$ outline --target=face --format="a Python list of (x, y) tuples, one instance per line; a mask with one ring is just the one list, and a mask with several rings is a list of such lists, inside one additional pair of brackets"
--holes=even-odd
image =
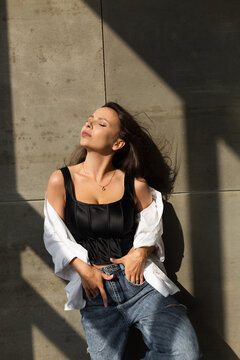
[[(82, 126), (80, 143), (83, 147), (106, 154), (117, 150), (121, 148), (125, 143), (122, 139), (118, 138), (120, 127), (120, 121), (117, 112), (112, 109), (107, 107), (103, 107), (98, 109), (93, 113), (89, 115), (88, 119), (83, 128)], [(88, 133), (91, 136), (84, 136), (84, 132)]]

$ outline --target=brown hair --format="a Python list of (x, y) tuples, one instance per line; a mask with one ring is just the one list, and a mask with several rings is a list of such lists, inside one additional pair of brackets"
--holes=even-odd
[[(111, 108), (117, 112), (120, 122), (120, 129), (118, 137), (125, 141), (125, 145), (114, 153), (112, 160), (113, 166), (120, 169), (129, 175), (137, 178), (141, 177), (145, 179), (149, 185), (162, 193), (164, 199), (167, 200), (170, 194), (173, 190), (174, 185), (178, 172), (175, 165), (173, 170), (167, 161), (171, 161), (169, 157), (163, 155), (162, 150), (165, 146), (167, 141), (166, 138), (160, 150), (153, 140), (148, 130), (137, 122), (137, 120), (124, 108), (115, 102), (107, 102), (101, 107), (107, 107)], [(87, 153), (86, 149), (80, 145), (78, 145), (71, 155), (69, 162), (65, 166), (75, 165), (84, 161)]]

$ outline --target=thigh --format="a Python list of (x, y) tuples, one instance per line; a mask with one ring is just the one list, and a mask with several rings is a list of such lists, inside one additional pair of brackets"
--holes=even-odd
[(171, 295), (164, 300), (164, 306), (161, 300), (161, 294), (154, 292), (151, 297), (151, 303), (148, 304), (149, 306), (146, 312), (146, 303), (144, 307), (145, 313), (139, 310), (139, 318), (135, 325), (142, 333), (145, 342), (149, 349), (148, 353), (144, 359), (159, 359), (161, 353), (161, 359), (188, 360), (197, 360), (199, 357), (199, 346), (197, 337), (194, 329), (188, 317), (186, 307), (180, 303)]
[(90, 354), (91, 360), (119, 360), (123, 359), (125, 351), (129, 329), (129, 328), (122, 315), (117, 309), (114, 302), (113, 302), (108, 295), (108, 306), (104, 307), (102, 298), (100, 293), (90, 301), (84, 296), (86, 300), (86, 306), (82, 309), (80, 311), (82, 317), (81, 320), (88, 346), (87, 350)]

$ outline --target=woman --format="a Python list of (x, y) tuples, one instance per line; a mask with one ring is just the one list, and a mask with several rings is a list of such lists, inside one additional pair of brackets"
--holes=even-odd
[[(85, 307), (80, 308), (82, 322), (88, 345), (88, 350), (92, 360), (122, 359), (126, 357), (126, 344), (130, 327), (135, 326), (142, 332), (143, 338), (149, 349), (144, 359), (163, 359), (194, 360), (199, 358), (199, 346), (195, 332), (186, 314), (186, 308), (175, 299), (173, 293), (179, 290), (165, 275), (165, 280), (170, 289), (167, 296), (163, 288), (162, 293), (151, 285), (144, 276), (146, 265), (151, 257), (156, 256), (157, 246), (155, 241), (144, 247), (144, 237), (140, 246), (132, 246), (137, 227), (137, 214), (145, 214), (155, 211), (151, 189), (156, 188), (166, 196), (171, 191), (175, 177), (171, 178), (170, 169), (148, 133), (126, 110), (117, 103), (109, 102), (90, 115), (81, 132), (80, 149), (72, 157), (71, 164), (53, 172), (49, 179), (46, 195), (48, 202), (66, 224), (76, 242), (86, 249), (90, 261), (85, 261), (73, 251), (68, 255), (68, 264), (81, 279)], [(56, 251), (48, 244), (49, 253), (59, 252), (59, 245)], [(147, 226), (151, 227), (150, 215)]]

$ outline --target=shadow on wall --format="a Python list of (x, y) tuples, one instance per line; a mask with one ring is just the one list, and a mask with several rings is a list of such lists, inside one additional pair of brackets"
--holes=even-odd
[[(140, 0), (136, 1), (118, 0), (113, 2), (107, 0), (101, 1), (102, 7), (98, 14), (109, 27), (162, 79), (183, 99), (185, 106), (185, 120), (189, 191), (193, 192), (189, 198), (189, 209), (191, 229), (192, 268), (196, 309), (192, 317), (197, 328), (200, 340), (206, 359), (237, 359), (236, 355), (224, 341), (225, 335), (225, 310), (223, 296), (222, 241), (219, 197), (220, 183), (218, 168), (217, 140), (222, 139), (238, 157), (240, 152), (239, 139), (240, 124), (239, 120), (239, 90), (240, 85), (239, 57), (240, 49), (239, 45), (240, 35), (239, 22), (240, 2), (235, 0), (192, 2), (183, 0), (177, 3), (173, 0), (167, 1)], [(106, 63), (106, 89), (113, 79), (117, 84), (117, 69), (115, 74), (108, 72), (108, 63)], [(108, 49), (112, 47), (106, 41), (104, 47), (105, 58), (109, 56)], [(121, 58), (121, 49), (115, 49), (115, 58)], [(234, 190), (238, 184), (228, 184), (227, 190)], [(86, 4), (93, 8), (94, 1), (85, 0)], [(111, 99), (111, 94), (107, 94), (107, 100)]]
[[(238, 25), (240, 5), (239, 1), (191, 2), (184, 0), (178, 3), (171, 1), (116, 1), (102, 1), (103, 19), (128, 45), (184, 99), (186, 106), (186, 134), (188, 161), (188, 181), (192, 191), (212, 192), (207, 200), (200, 194), (189, 196), (192, 246), (194, 298), (182, 288), (181, 301), (188, 306), (191, 320), (197, 330), (201, 345), (207, 360), (214, 359), (234, 360), (238, 358), (223, 340), (225, 332), (222, 286), (222, 257), (219, 206), (218, 194), (219, 182), (216, 142), (221, 137), (239, 156), (239, 124), (236, 114), (236, 103), (239, 92), (240, 76), (238, 63), (239, 55), (239, 30)], [(28, 246), (53, 270), (51, 257), (47, 254), (42, 242), (43, 220), (38, 214), (17, 192), (16, 182), (10, 77), (6, 3), (2, 1), (0, 5), (1, 13), (0, 27), (1, 31), (1, 91), (0, 104), (2, 137), (1, 146), (1, 188), (5, 192), (1, 194), (0, 225), (2, 230), (1, 251), (1, 323), (3, 328), (0, 341), (2, 357), (8, 359), (15, 359), (17, 355), (26, 360), (34, 359), (33, 347), (32, 327), (35, 326), (69, 359), (79, 358), (79, 354), (86, 354), (86, 344), (82, 339), (21, 276), (20, 254)], [(164, 216), (165, 230), (164, 242), (166, 246), (166, 266), (169, 274), (179, 287), (175, 274), (181, 264), (183, 247), (183, 238), (176, 215), (171, 205), (166, 202)], [(97, 12), (99, 1), (89, 1), (84, 2)], [(172, 253), (173, 243), (175, 248), (177, 240), (177, 251)], [(209, 279), (207, 288), (204, 282), (205, 278)], [(210, 214), (214, 214), (213, 222)]]
[[(83, 354), (82, 360), (86, 354), (86, 343), (82, 338), (46, 301), (30, 284), (26, 282), (22, 276), (21, 255), (27, 248), (31, 248), (32, 252), (42, 259), (45, 264), (54, 271), (51, 258), (46, 252), (43, 242), (43, 219), (36, 210), (31, 207), (17, 192), (15, 164), (14, 133), (13, 129), (11, 87), (9, 64), (9, 56), (7, 23), (8, 19), (5, 1), (0, 1), (0, 48), (1, 94), (0, 98), (1, 138), (0, 144), (1, 158), (1, 173), (0, 186), (1, 190), (0, 199), (1, 203), (0, 210), (0, 226), (1, 230), (0, 255), (0, 270), (1, 292), (0, 300), (1, 314), (1, 335), (0, 339), (1, 359), (12, 360), (18, 358), (26, 360), (31, 360), (35, 358), (44, 358), (49, 348), (41, 348), (40, 338), (44, 335), (67, 359), (79, 359), (79, 354)], [(52, 285), (43, 281), (43, 292)], [(38, 329), (39, 338), (34, 339), (34, 328)], [(39, 268), (39, 282), (44, 277)], [(39, 210), (43, 208), (43, 202), (39, 201)], [(31, 278), (31, 268), (29, 268), (29, 275)], [(33, 261), (31, 266), (36, 266)], [(45, 341), (43, 346), (47, 346)]]

